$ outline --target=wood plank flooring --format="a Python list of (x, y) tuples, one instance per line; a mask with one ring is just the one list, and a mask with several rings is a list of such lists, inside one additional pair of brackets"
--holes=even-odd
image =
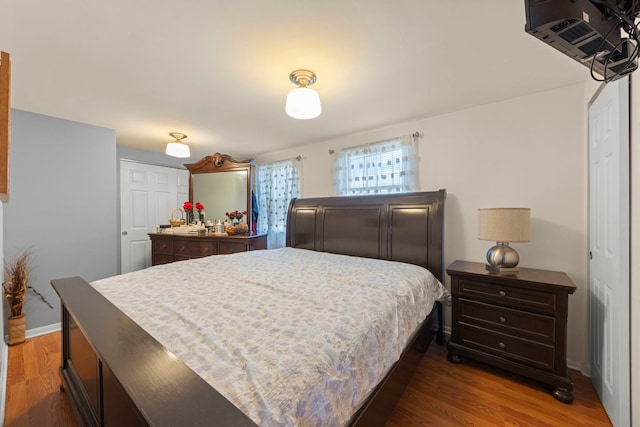
[[(455, 365), (446, 361), (446, 348), (433, 343), (426, 354), (396, 408), (387, 423), (387, 427), (448, 426), (612, 426), (589, 380), (574, 371), (570, 372), (574, 383), (574, 403), (569, 405), (558, 402), (550, 394), (546, 386), (466, 359), (463, 364)], [(29, 339), (23, 344), (9, 347), (9, 358), (5, 420), (5, 427), (44, 427), (53, 426), (78, 427), (67, 395), (59, 389), (61, 380), (58, 370), (61, 359), (60, 348), (61, 338), (59, 332)]]
[(37, 426), (42, 427), (69, 427), (77, 425), (70, 402), (65, 393), (60, 392), (61, 378), (58, 369), (61, 363), (61, 333), (57, 332), (29, 339), (24, 343), (9, 347), (5, 415), (5, 427)]

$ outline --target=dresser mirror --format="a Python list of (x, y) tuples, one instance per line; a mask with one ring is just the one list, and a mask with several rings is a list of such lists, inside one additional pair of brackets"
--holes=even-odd
[[(250, 224), (251, 207), (251, 190), (253, 186), (253, 178), (254, 170), (253, 159), (237, 160), (227, 155), (217, 153), (211, 156), (207, 156), (195, 163), (183, 165), (190, 171), (189, 194), (189, 199), (195, 207), (196, 202), (200, 202), (205, 208), (205, 221), (219, 220), (223, 221), (227, 218), (224, 213), (236, 210), (241, 211), (247, 211), (244, 221)], [(197, 211), (193, 211), (197, 220)]]

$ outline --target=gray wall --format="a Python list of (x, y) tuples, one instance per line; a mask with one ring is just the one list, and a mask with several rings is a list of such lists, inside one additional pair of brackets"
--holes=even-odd
[(12, 260), (20, 249), (30, 250), (31, 285), (41, 292), (56, 309), (52, 310), (32, 294), (28, 295), (24, 311), (27, 316), (27, 330), (60, 322), (59, 299), (50, 285), (51, 279), (73, 276), (80, 276), (89, 281), (117, 274), (117, 251), (119, 244), (118, 230), (115, 225), (119, 216), (117, 205), (118, 197), (116, 143), (114, 130), (12, 109), (10, 159), (10, 201), (4, 205), (3, 243), (5, 260)]

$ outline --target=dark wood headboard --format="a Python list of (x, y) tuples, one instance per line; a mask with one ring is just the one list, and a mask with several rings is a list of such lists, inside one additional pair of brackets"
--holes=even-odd
[(422, 266), (428, 269), (444, 284), (444, 204), (446, 196), (445, 190), (430, 192), (399, 193), (387, 195), (361, 196), (347, 196), (316, 198), (294, 198), (289, 205), (287, 221), (287, 246), (325, 252), (405, 262)]

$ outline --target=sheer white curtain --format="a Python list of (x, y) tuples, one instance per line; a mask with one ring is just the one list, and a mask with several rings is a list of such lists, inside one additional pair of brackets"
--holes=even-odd
[(343, 149), (338, 154), (334, 166), (334, 188), (337, 195), (355, 195), (406, 192), (419, 190), (417, 145), (415, 135), (404, 136)]
[(258, 232), (268, 232), (267, 244), (269, 249), (284, 247), (286, 234), (286, 219), (289, 202), (293, 198), (299, 196), (299, 175), (298, 160), (291, 159), (257, 166), (256, 189), (259, 209), (258, 226)]

